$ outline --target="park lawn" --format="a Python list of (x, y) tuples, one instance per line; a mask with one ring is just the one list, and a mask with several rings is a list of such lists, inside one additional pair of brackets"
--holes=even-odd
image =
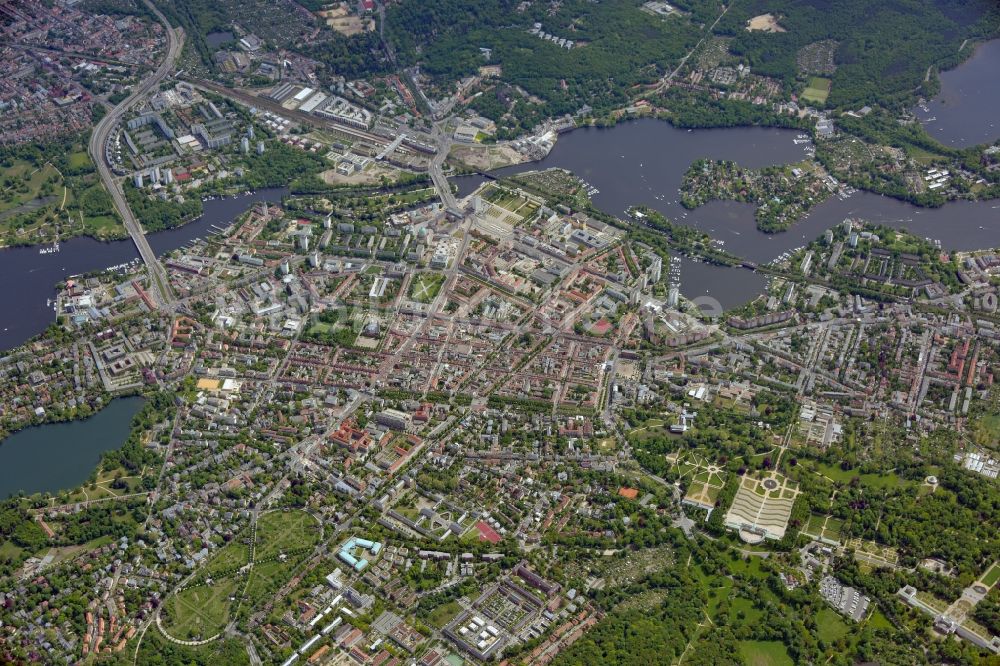
[(415, 203), (423, 201), (425, 198), (433, 188), (421, 188), (391, 195), (389, 196), (393, 197), (398, 201), (402, 203)]
[(731, 574), (741, 574), (752, 578), (761, 579), (766, 578), (767, 574), (763, 571), (762, 566), (763, 558), (751, 556), (746, 558), (740, 557), (730, 560), (727, 566), (727, 568)]
[(890, 474), (862, 474), (860, 477), (861, 484), (870, 488), (879, 490), (886, 489), (899, 488), (907, 485), (907, 482), (894, 473)]
[(1000, 439), (1000, 414), (984, 414), (975, 420), (973, 427), (974, 437), (977, 443), (987, 446), (995, 445)]
[(617, 450), (616, 440), (612, 437), (608, 437), (600, 440), (599, 439), (596, 445), (599, 450), (604, 453), (608, 453)]
[(832, 643), (847, 635), (851, 629), (848, 626), (834, 610), (827, 608), (818, 611), (816, 620), (818, 637), (827, 643)]
[(328, 340), (328, 344), (339, 344), (343, 346), (353, 346), (355, 340), (357, 336), (349, 323), (337, 322), (330, 323), (321, 321), (315, 318), (310, 318), (308, 326), (304, 334), (307, 339), (318, 338), (313, 342), (319, 342), (322, 344), (324, 339)]
[(746, 666), (792, 666), (793, 662), (789, 656), (785, 647), (782, 643), (775, 641), (741, 641), (738, 648)]
[(98, 485), (92, 489), (87, 483), (68, 496), (67, 503), (79, 502), (83, 501), (99, 499), (111, 497), (112, 493), (103, 485)]
[(516, 210), (523, 202), (523, 198), (515, 193), (500, 187), (492, 186), (483, 197), (493, 204), (510, 212)]
[(70, 167), (77, 169), (85, 168), (92, 165), (89, 155), (86, 151), (78, 151), (71, 153), (68, 157), (68, 162)]
[(816, 538), (825, 538), (840, 542), (841, 532), (843, 521), (834, 517), (830, 517), (820, 514), (811, 514), (805, 528), (801, 531)]
[[(676, 464), (681, 475), (686, 476), (691, 475), (693, 479), (694, 476), (700, 468), (699, 466), (681, 458)], [(682, 451), (679, 455), (683, 455)]]
[(306, 331), (307, 334), (320, 334), (327, 333), (333, 330), (337, 323), (328, 323), (320, 321), (316, 319), (312, 319)]
[(62, 197), (62, 180), (56, 168), (46, 162), (40, 169), (31, 163), (21, 160), (15, 160), (13, 165), (5, 169), (0, 174), (3, 179), (11, 178), (13, 182), (10, 188), (0, 186), (0, 213), (9, 210), (38, 198), (44, 183), (50, 180), (57, 186), (52, 192), (52, 196), (58, 196), (58, 202)]
[(412, 300), (423, 303), (428, 303), (432, 302), (439, 292), (444, 282), (445, 278), (443, 274), (437, 273), (425, 273), (419, 275), (412, 281), (410, 289), (409, 298)]
[(822, 536), (833, 540), (840, 541), (842, 528), (843, 524), (843, 520), (831, 517), (827, 520), (825, 532)]
[(949, 602), (943, 600), (926, 591), (921, 590), (916, 593), (916, 598), (929, 607), (933, 609), (938, 613), (944, 613), (949, 607)]
[(483, 541), (477, 528), (476, 529), (467, 530), (460, 536), (459, 542), (463, 544), (477, 544)]
[[(742, 597), (738, 597), (732, 600), (730, 614), (732, 619), (731, 620), (734, 625), (743, 624), (741, 625), (751, 626), (757, 623), (763, 615), (763, 611), (756, 609), (752, 600)], [(742, 621), (737, 617), (740, 612), (744, 615)]]
[[(16, 223), (19, 236), (37, 243), (56, 231), (61, 239), (85, 235), (101, 240), (119, 239), (127, 236), (123, 223), (112, 211), (110, 201), (100, 183), (89, 184), (91, 176), (78, 176), (65, 180), (56, 168), (47, 162), (39, 169), (29, 162), (17, 161), (11, 166), (0, 171), (0, 232), (13, 231)], [(85, 170), (90, 163), (88, 156), (82, 153), (86, 165), (79, 167)], [(73, 153), (69, 160), (79, 162), (78, 153)], [(94, 207), (102, 199), (107, 202), (107, 206)], [(5, 187), (8, 178), (13, 185)]]
[(904, 487), (908, 482), (902, 479), (895, 473), (882, 474), (874, 473), (859, 474), (856, 470), (843, 470), (834, 465), (821, 465), (816, 465), (816, 470), (821, 474), (831, 479), (835, 482), (848, 483), (855, 478), (859, 478), (861, 484), (869, 488), (878, 490)]
[(833, 465), (817, 464), (816, 469), (817, 472), (835, 482), (848, 483), (854, 478), (858, 476), (853, 469), (848, 470), (844, 470), (837, 466)]
[(420, 516), (419, 511), (415, 506), (396, 506), (395, 511), (406, 518), (414, 522), (418, 520)]
[(261, 604), (291, 578), (292, 570), (298, 561), (291, 558), (284, 563), (276, 560), (255, 564), (249, 576), (246, 587), (245, 598), (249, 608), (252, 609)]
[(182, 640), (197, 640), (214, 636), (223, 630), (229, 617), (230, 599), (236, 588), (236, 579), (227, 578), (210, 585), (200, 585), (186, 588), (166, 601), (170, 621), (164, 628), (172, 637)]
[(15, 544), (10, 540), (6, 540), (0, 543), (0, 561), (18, 561), (23, 551), (20, 547)]
[(440, 629), (444, 627), (462, 608), (458, 602), (453, 600), (437, 607), (427, 615), (427, 624), (433, 627)]
[(944, 159), (947, 157), (938, 153), (931, 152), (921, 147), (910, 144), (905, 147), (907, 155), (919, 164), (927, 166), (938, 160)]
[(257, 521), (257, 542), (254, 561), (260, 562), (277, 556), (283, 552), (304, 549), (311, 549), (319, 541), (320, 529), (314, 517), (303, 511), (275, 511), (264, 514)]
[(120, 219), (112, 215), (84, 215), (83, 220), (83, 232), (87, 235), (100, 239), (115, 238), (125, 236), (124, 226)]
[(711, 577), (706, 580), (704, 584), (708, 593), (708, 604), (706, 610), (707, 613), (713, 620), (719, 616), (721, 606), (723, 601), (729, 597), (734, 583), (730, 577), (720, 576), (718, 577)]
[(670, 432), (662, 425), (652, 425), (638, 428), (628, 433), (628, 439), (633, 440), (640, 444), (650, 440), (657, 439), (664, 436), (672, 438), (679, 438), (680, 436)]
[(697, 498), (702, 501), (714, 502), (721, 491), (721, 487), (715, 486), (700, 482), (693, 482), (688, 488), (685, 497), (693, 499)]
[(709, 502), (715, 503), (717, 501), (722, 489), (724, 489), (721, 486), (705, 485), (703, 489), (706, 496)]
[(806, 88), (802, 94), (802, 98), (807, 101), (811, 101), (820, 104), (825, 104), (830, 93), (832, 82), (830, 79), (822, 77), (811, 77)]
[[(249, 547), (239, 541), (234, 540), (218, 550), (205, 567), (204, 576), (211, 577), (228, 573), (239, 569), (249, 562)], [(248, 533), (244, 532), (237, 538), (244, 538)]]
[(803, 531), (811, 535), (819, 536), (820, 534), (826, 519), (826, 515), (816, 514), (811, 514)]
[(110, 535), (103, 535), (85, 543), (71, 546), (55, 547), (49, 550), (49, 554), (53, 555), (53, 565), (67, 561), (83, 553), (97, 549), (116, 541), (114, 537)]
[(871, 626), (876, 629), (892, 629), (893, 625), (880, 610), (876, 610), (871, 616), (869, 621)]
[(991, 568), (984, 576), (982, 580), (985, 586), (991, 587), (997, 583), (1000, 578), (1000, 564), (994, 564)]

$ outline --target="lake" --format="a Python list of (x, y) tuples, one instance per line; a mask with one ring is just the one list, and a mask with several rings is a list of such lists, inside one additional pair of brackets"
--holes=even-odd
[[(498, 177), (555, 167), (568, 169), (600, 191), (591, 198), (598, 208), (621, 218), (632, 205), (645, 205), (660, 211), (673, 221), (697, 227), (723, 243), (724, 249), (740, 257), (763, 264), (812, 241), (848, 217), (857, 217), (941, 241), (943, 249), (966, 250), (1000, 246), (1000, 201), (950, 203), (939, 209), (926, 209), (876, 194), (860, 192), (845, 198), (834, 196), (816, 207), (785, 233), (767, 234), (756, 230), (753, 205), (717, 200), (690, 212), (679, 204), (679, 189), (689, 164), (700, 158), (730, 159), (750, 168), (792, 163), (805, 159), (805, 144), (794, 144), (798, 131), (752, 127), (685, 131), (655, 119), (642, 119), (607, 128), (581, 128), (562, 135), (549, 155), (538, 162), (509, 167), (492, 172)], [(681, 266), (681, 292), (690, 298), (709, 295), (728, 308), (737, 306), (756, 296), (764, 286), (763, 278), (744, 271), (686, 261)], [(480, 175), (455, 178), (461, 194), (467, 194), (484, 180)]]
[[(14, 247), (0, 250), (0, 314), (0, 349), (11, 349), (41, 332), (55, 320), (55, 311), (46, 301), (55, 297), (55, 285), (71, 276), (104, 269), (137, 260), (138, 253), (131, 239), (108, 242), (101, 242), (88, 237), (80, 237), (61, 242), (59, 253), (40, 255), (38, 247)], [(278, 201), (289, 192), (286, 188), (271, 188), (224, 199), (216, 199), (204, 202), (204, 212), (201, 217), (180, 227), (150, 234), (146, 237), (154, 251), (161, 255), (176, 249), (195, 239), (212, 233), (212, 226), (225, 227), (257, 201)]]
[(26, 494), (41, 492), (54, 493), (76, 487), (85, 481), (96, 467), (103, 453), (121, 447), (128, 437), (131, 421), (144, 402), (140, 397), (116, 398), (101, 411), (85, 420), (34, 426), (18, 432), (0, 442), (0, 498), (5, 498), (22, 491)]
[(914, 113), (924, 124), (929, 134), (943, 144), (960, 148), (980, 144), (994, 142), (1000, 135), (1000, 40), (994, 40), (979, 45), (972, 57), (954, 69), (940, 73), (940, 92), (926, 104), (926, 110), (919, 108), (914, 109)]
[(209, 47), (216, 49), (222, 45), (235, 40), (235, 36), (233, 32), (227, 31), (220, 31), (209, 33), (205, 36), (205, 40)]
[[(753, 127), (700, 130), (684, 130), (655, 119), (639, 119), (608, 128), (581, 128), (562, 135), (549, 155), (541, 161), (500, 169), (491, 173), (498, 177), (555, 167), (567, 169), (600, 191), (591, 198), (598, 208), (621, 218), (632, 205), (645, 205), (661, 211), (672, 220), (704, 229), (728, 227), (736, 233), (728, 235), (711, 234), (725, 242), (724, 248), (738, 254), (742, 235), (761, 243), (760, 251), (765, 254), (774, 249), (755, 228), (751, 206), (726, 202), (715, 202), (690, 212), (679, 204), (679, 190), (684, 174), (692, 162), (702, 158), (733, 160), (745, 166), (760, 167), (792, 163), (807, 159), (806, 144), (793, 143), (800, 131)], [(681, 292), (689, 298), (711, 297), (727, 310), (751, 300), (764, 289), (765, 277), (741, 269), (722, 267), (684, 258), (681, 263)], [(483, 181), (481, 175), (455, 178), (461, 193), (467, 193)]]

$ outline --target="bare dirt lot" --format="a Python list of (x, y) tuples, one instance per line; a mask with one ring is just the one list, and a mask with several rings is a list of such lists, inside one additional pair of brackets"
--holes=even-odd
[(318, 15), (325, 20), (328, 26), (334, 30), (346, 36), (350, 36), (366, 32), (372, 32), (375, 28), (375, 23), (374, 19), (349, 15), (347, 7), (341, 5), (330, 9), (317, 12)]
[(390, 182), (395, 181), (398, 177), (399, 172), (395, 169), (389, 168), (379, 164), (373, 164), (363, 171), (347, 176), (339, 173), (334, 169), (330, 169), (321, 173), (320, 176), (326, 184), (338, 184), (361, 185), (378, 184), (382, 175)]
[(511, 147), (502, 145), (489, 146), (485, 145), (457, 145), (452, 148), (451, 157), (477, 170), (486, 171), (524, 162), (524, 157)]
[(768, 13), (751, 18), (746, 29), (749, 31), (760, 31), (776, 33), (781, 32), (786, 32), (785, 28), (779, 25), (777, 18), (773, 15)]

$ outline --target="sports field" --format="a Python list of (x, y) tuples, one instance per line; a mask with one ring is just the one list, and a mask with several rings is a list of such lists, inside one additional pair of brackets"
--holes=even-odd
[(801, 96), (803, 100), (819, 104), (825, 104), (830, 93), (832, 82), (831, 80), (823, 77), (811, 77), (807, 86)]

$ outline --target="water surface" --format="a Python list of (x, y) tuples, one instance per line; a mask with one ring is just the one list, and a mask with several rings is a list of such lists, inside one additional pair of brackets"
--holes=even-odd
[[(59, 253), (40, 255), (38, 247), (19, 247), (0, 249), (0, 350), (13, 348), (45, 330), (55, 319), (55, 311), (47, 302), (55, 298), (57, 284), (71, 276), (104, 269), (137, 260), (138, 253), (131, 239), (101, 243), (89, 237), (79, 237), (61, 242)], [(257, 200), (278, 201), (289, 192), (286, 188), (271, 188), (224, 199), (217, 199), (204, 202), (204, 214), (199, 218), (182, 226), (148, 235), (147, 240), (157, 254), (162, 255), (213, 232), (215, 227), (225, 227)]]
[(229, 31), (219, 31), (217, 32), (208, 33), (205, 37), (206, 42), (210, 48), (215, 49), (224, 44), (231, 42), (235, 39), (234, 33)]
[(141, 397), (115, 398), (98, 413), (84, 420), (35, 426), (17, 432), (0, 442), (0, 498), (5, 498), (22, 491), (26, 494), (41, 492), (55, 493), (73, 488), (84, 482), (96, 467), (103, 453), (121, 447), (129, 435), (131, 420), (144, 403)]
[(991, 143), (1000, 138), (1000, 40), (993, 40), (977, 46), (974, 55), (956, 68), (939, 74), (940, 92), (926, 104), (926, 111), (918, 107), (913, 111), (925, 125), (929, 134), (943, 144), (960, 148), (985, 143)]
[[(784, 233), (766, 234), (756, 229), (753, 205), (727, 201), (713, 201), (690, 212), (678, 203), (683, 176), (690, 164), (700, 158), (729, 159), (749, 168), (794, 163), (805, 158), (806, 143), (795, 144), (800, 134), (792, 130), (757, 128), (737, 128), (685, 131), (658, 120), (643, 119), (604, 129), (584, 127), (561, 136), (550, 154), (539, 162), (508, 167), (492, 173), (499, 176), (556, 167), (570, 170), (598, 191), (591, 197), (596, 207), (621, 218), (632, 205), (646, 205), (663, 213), (671, 220), (698, 228), (721, 242), (724, 249), (744, 259), (763, 264), (805, 245), (849, 217), (857, 217), (940, 241), (943, 249), (966, 250), (1000, 246), (1000, 201), (950, 203), (938, 209), (922, 208), (877, 194), (858, 192), (848, 197), (834, 196), (816, 207)], [(689, 298), (710, 295), (728, 308), (750, 300), (764, 287), (764, 279), (749, 272), (685, 261), (681, 271), (681, 292)], [(481, 175), (455, 178), (461, 194), (467, 194), (484, 180)]]

